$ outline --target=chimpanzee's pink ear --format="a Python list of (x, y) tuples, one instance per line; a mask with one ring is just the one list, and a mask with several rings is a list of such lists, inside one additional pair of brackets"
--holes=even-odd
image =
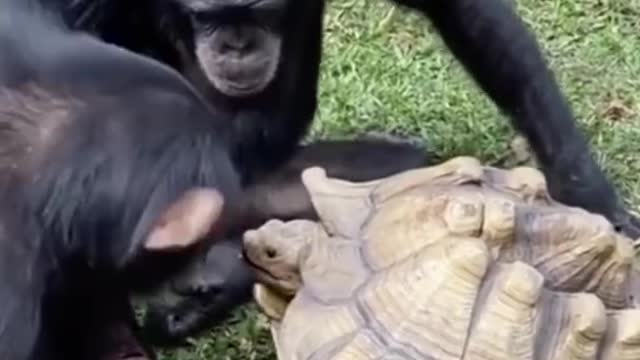
[(186, 192), (168, 207), (157, 220), (150, 232), (144, 244), (145, 250), (156, 252), (163, 252), (178, 251), (194, 245), (201, 240), (210, 232), (220, 218), (224, 203), (224, 199), (221, 193), (215, 189), (205, 188), (196, 188)]

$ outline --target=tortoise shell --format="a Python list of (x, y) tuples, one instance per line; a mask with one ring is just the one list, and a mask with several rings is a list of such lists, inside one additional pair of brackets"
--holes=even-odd
[(280, 360), (343, 359), (519, 359), (640, 359), (640, 310), (636, 301), (639, 275), (633, 260), (632, 240), (616, 232), (611, 224), (602, 216), (556, 202), (549, 196), (543, 175), (533, 168), (523, 167), (505, 170), (484, 166), (475, 158), (459, 157), (435, 166), (409, 171), (375, 181), (358, 183), (328, 178), (321, 168), (307, 169), (302, 176), (321, 221), (295, 220), (287, 222), (272, 220), (244, 235), (245, 256), (259, 274), (254, 296), (264, 312), (272, 318), (272, 332)]

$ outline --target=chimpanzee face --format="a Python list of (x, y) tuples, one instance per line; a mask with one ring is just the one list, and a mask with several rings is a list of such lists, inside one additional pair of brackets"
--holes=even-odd
[(143, 326), (143, 331), (147, 339), (155, 345), (173, 345), (182, 343), (189, 336), (195, 336), (201, 331), (231, 315), (232, 310), (250, 300), (252, 288), (255, 281), (255, 273), (242, 257), (242, 239), (218, 239), (209, 250), (206, 256), (201, 258), (154, 292), (142, 299), (147, 306), (147, 311)]
[(285, 0), (174, 0), (179, 2), (190, 18), (195, 37), (194, 43), (197, 62), (213, 86), (225, 95), (233, 97), (243, 97), (257, 94), (264, 90), (274, 79), (280, 61), (282, 37), (280, 28), (285, 9)]

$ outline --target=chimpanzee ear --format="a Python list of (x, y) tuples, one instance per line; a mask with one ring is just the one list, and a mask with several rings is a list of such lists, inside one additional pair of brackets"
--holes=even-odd
[(158, 252), (164, 252), (177, 251), (194, 245), (208, 234), (219, 220), (224, 204), (224, 199), (221, 193), (214, 189), (197, 188), (187, 191), (167, 208), (156, 221), (144, 243), (144, 248), (149, 251)]

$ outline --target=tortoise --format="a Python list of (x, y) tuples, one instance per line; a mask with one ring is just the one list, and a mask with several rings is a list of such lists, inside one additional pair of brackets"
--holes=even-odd
[(319, 222), (297, 219), (286, 221), (272, 220), (244, 234), (244, 255), (258, 274), (253, 297), (269, 319), (279, 360), (372, 359), (484, 359), (488, 360), (539, 359), (593, 359), (640, 360), (640, 308), (638, 301), (640, 276), (634, 260), (633, 241), (621, 234), (602, 216), (558, 203), (549, 196), (543, 174), (531, 167), (517, 167), (509, 170), (485, 166), (473, 157), (458, 157), (437, 165), (408, 171), (374, 181), (357, 183), (327, 177), (322, 168), (307, 168), (301, 176), (320, 218)]

